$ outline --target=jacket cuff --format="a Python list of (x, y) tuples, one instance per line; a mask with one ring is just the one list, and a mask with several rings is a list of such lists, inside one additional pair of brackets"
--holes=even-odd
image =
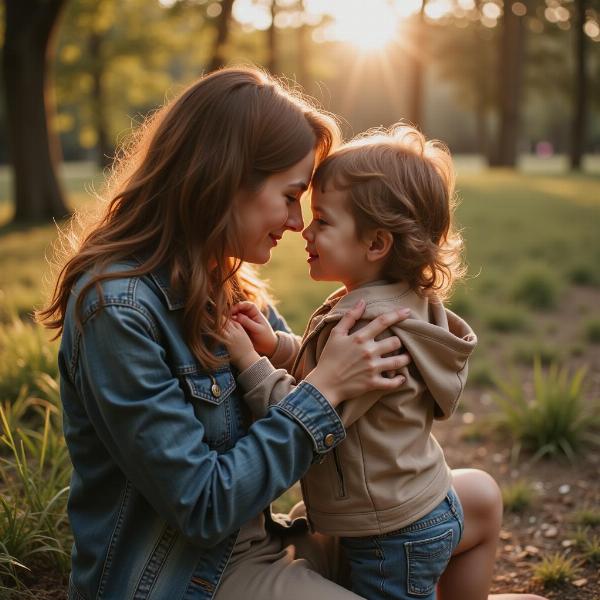
[(247, 392), (252, 390), (276, 370), (267, 357), (261, 357), (260, 359), (248, 368), (240, 373), (237, 377), (237, 382), (244, 391)]
[(342, 421), (335, 410), (318, 389), (309, 383), (302, 381), (293, 392), (289, 394), (280, 402), (272, 407), (283, 411), (295, 420), (302, 426), (313, 441), (315, 453), (319, 455), (326, 453), (334, 448), (345, 438), (346, 434)]
[(299, 342), (297, 336), (288, 332), (276, 331), (277, 343), (275, 350), (270, 358), (271, 363), (277, 368), (290, 368), (299, 350)]

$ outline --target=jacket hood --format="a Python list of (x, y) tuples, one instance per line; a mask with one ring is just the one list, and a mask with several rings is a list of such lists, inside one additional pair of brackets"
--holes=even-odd
[(453, 413), (466, 382), (468, 358), (476, 346), (477, 338), (470, 326), (460, 317), (446, 308), (436, 298), (422, 298), (411, 290), (406, 283), (384, 283), (356, 289), (346, 295), (343, 289), (335, 291), (324, 303), (334, 306), (326, 316), (326, 320), (338, 320), (362, 298), (367, 302), (362, 321), (369, 321), (380, 315), (403, 307), (411, 310), (410, 317), (390, 328), (391, 332), (399, 337), (403, 347), (412, 358), (412, 369), (417, 369), (436, 405), (435, 418), (446, 419)]

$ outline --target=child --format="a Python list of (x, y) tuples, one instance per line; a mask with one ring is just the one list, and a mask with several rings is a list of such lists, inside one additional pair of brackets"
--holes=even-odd
[[(342, 147), (320, 164), (314, 176), (311, 203), (313, 220), (304, 233), (311, 277), (316, 280), (341, 282), (344, 287), (333, 293), (311, 317), (301, 342), (294, 336), (273, 331), (250, 302), (235, 307), (228, 345), (232, 363), (242, 371), (237, 381), (247, 392), (244, 398), (257, 417), (290, 391), (290, 387), (314, 368), (334, 324), (362, 297), (367, 305), (359, 327), (389, 310), (407, 307), (412, 317), (391, 328), (388, 334), (398, 336), (413, 362), (402, 371), (406, 381), (399, 391), (383, 395), (379, 392), (343, 404), (340, 413), (348, 434), (346, 440), (308, 471), (301, 483), (310, 525), (318, 532), (339, 536), (350, 562), (353, 591), (370, 600), (382, 598), (434, 598), (436, 585), (464, 531), (462, 509), (451, 483), (451, 475), (441, 448), (431, 433), (432, 419), (447, 419), (455, 410), (466, 380), (467, 361), (476, 343), (476, 335), (461, 318), (444, 308), (441, 301), (462, 272), (460, 259), (461, 239), (452, 226), (454, 177), (450, 155), (439, 143), (428, 141), (415, 129), (399, 125), (388, 132), (366, 135)], [(267, 357), (260, 357), (252, 345), (288, 370), (274, 369)]]

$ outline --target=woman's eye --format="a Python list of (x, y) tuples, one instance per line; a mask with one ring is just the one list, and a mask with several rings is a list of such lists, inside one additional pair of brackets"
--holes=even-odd
[(320, 225), (326, 225), (328, 224), (324, 219), (318, 218), (320, 219), (316, 219), (317, 223)]
[(290, 202), (292, 203), (296, 201), (297, 201), (297, 197), (292, 195), (286, 195), (286, 199)]

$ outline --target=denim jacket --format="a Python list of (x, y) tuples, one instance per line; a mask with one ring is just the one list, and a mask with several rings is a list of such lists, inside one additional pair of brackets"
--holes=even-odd
[[(305, 474), (311, 464), (334, 447), (346, 436), (342, 423), (325, 398), (311, 384), (303, 383), (252, 425), (229, 363), (211, 373), (202, 368), (183, 339), (181, 300), (170, 290), (168, 272), (160, 271), (139, 277), (123, 277), (103, 282), (100, 293), (92, 289), (84, 298), (81, 330), (75, 326), (74, 311), (78, 291), (89, 276), (83, 276), (74, 287), (67, 310), (59, 358), (65, 436), (74, 467), (67, 511), (74, 536), (69, 600), (207, 600), (213, 598), (241, 525), (267, 508), (269, 503)], [(268, 317), (275, 330), (289, 330), (283, 318), (271, 307)], [(110, 266), (109, 271), (124, 271), (138, 265), (130, 262)], [(216, 354), (225, 355), (225, 348), (218, 348)]]

